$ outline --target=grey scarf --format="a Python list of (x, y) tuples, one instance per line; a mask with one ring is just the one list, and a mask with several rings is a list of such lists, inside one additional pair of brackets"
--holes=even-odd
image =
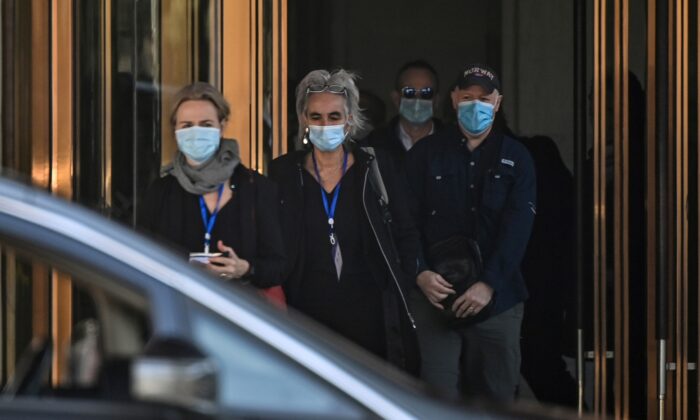
[(179, 183), (187, 192), (198, 195), (214, 191), (224, 182), (229, 179), (240, 162), (239, 149), (237, 141), (233, 139), (222, 139), (218, 150), (213, 157), (199, 166), (193, 167), (188, 164), (183, 153), (178, 151), (172, 163), (163, 168), (161, 172), (161, 176), (170, 175), (175, 176)]

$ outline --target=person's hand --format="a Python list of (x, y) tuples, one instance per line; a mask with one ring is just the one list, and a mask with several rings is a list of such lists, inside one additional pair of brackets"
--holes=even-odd
[(432, 305), (442, 310), (444, 308), (439, 302), (446, 298), (449, 294), (454, 294), (455, 292), (451, 284), (444, 279), (440, 274), (427, 270), (420, 273), (416, 278), (416, 282)]
[(458, 297), (453, 304), (452, 310), (457, 318), (464, 318), (468, 316), (476, 316), (484, 307), (488, 305), (492, 298), (493, 294), (493, 290), (490, 286), (483, 282), (479, 281), (466, 290), (465, 293)]
[(225, 255), (223, 256), (209, 258), (209, 264), (205, 265), (211, 271), (216, 273), (221, 277), (225, 279), (235, 279), (240, 278), (250, 271), (250, 264), (247, 260), (239, 258), (232, 248), (225, 246), (220, 239), (217, 244), (218, 249)]

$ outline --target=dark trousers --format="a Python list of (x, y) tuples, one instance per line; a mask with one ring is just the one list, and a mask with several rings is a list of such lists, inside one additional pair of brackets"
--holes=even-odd
[(413, 290), (410, 300), (417, 327), (417, 333), (421, 356), (421, 379), (450, 397), (456, 397), (461, 394), (467, 397), (479, 397), (502, 402), (510, 402), (514, 400), (520, 376), (520, 332), (523, 315), (523, 304), (519, 303), (512, 308), (477, 324), (458, 330), (453, 329), (446, 325), (438, 310), (431, 305), (421, 291)]

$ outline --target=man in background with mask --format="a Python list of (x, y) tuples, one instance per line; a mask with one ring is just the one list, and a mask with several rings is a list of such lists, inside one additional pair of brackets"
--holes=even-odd
[(439, 131), (442, 127), (442, 122), (433, 116), (438, 96), (438, 79), (436, 71), (430, 64), (422, 60), (416, 60), (404, 64), (397, 73), (395, 81), (395, 87), (391, 94), (392, 101), (399, 111), (398, 115), (390, 121), (388, 125), (375, 129), (362, 141), (363, 145), (389, 150), (401, 159), (405, 154), (416, 142), (429, 135)]
[[(523, 315), (523, 302), (528, 296), (520, 268), (535, 216), (535, 175), (533, 162), (525, 147), (494, 126), (494, 118), (501, 105), (500, 83), (495, 71), (481, 65), (470, 65), (461, 71), (450, 96), (458, 117), (458, 125), (448, 127), (416, 144), (406, 156), (407, 179), (415, 196), (413, 211), (416, 223), (421, 231), (425, 254), (430, 255), (431, 247), (444, 241), (464, 237), (477, 242), (484, 268), (477, 275), (474, 283), (461, 293), (441, 275), (428, 271), (417, 278), (417, 287), (411, 297), (422, 359), (421, 376), (426, 382), (454, 396), (461, 392), (468, 397), (482, 397), (507, 403), (515, 398), (520, 372), (520, 332)], [(455, 298), (449, 305), (443, 300), (452, 294)]]

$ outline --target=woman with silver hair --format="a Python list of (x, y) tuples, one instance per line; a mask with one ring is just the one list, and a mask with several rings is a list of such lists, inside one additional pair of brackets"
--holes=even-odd
[(351, 139), (366, 123), (358, 104), (359, 96), (355, 75), (344, 70), (333, 71), (316, 70), (309, 73), (296, 88), (296, 108), (302, 137), (311, 144), (310, 150), (292, 152), (273, 161), (270, 168), (270, 177), (277, 182), (280, 190), (282, 226), (288, 261), (288, 266), (283, 284), (288, 304), (303, 312), (372, 352), (407, 370), (415, 372), (417, 356), (411, 349), (413, 342), (412, 318), (405, 300), (407, 291), (415, 282), (416, 275), (424, 268), (419, 257), (419, 235), (410, 217), (402, 178), (397, 176), (389, 158), (378, 151), (356, 147)]

